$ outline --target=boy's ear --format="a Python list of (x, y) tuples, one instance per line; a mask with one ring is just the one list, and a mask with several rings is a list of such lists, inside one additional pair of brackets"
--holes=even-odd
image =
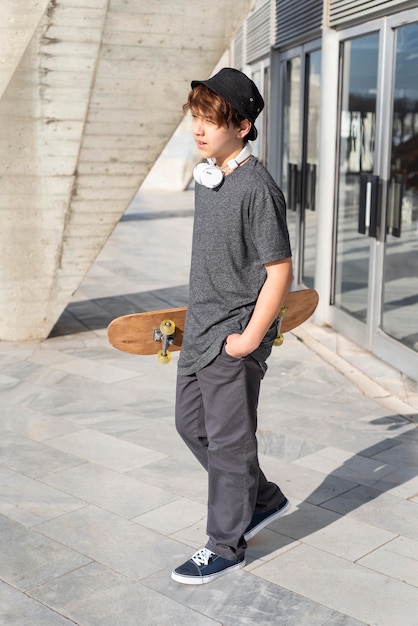
[(242, 139), (243, 139), (247, 136), (250, 131), (252, 126), (251, 122), (247, 119), (245, 119), (241, 121), (240, 127), (238, 133), (238, 137)]

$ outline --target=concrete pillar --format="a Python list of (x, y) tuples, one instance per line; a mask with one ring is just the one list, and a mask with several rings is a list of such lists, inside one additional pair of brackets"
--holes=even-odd
[(182, 118), (182, 105), (187, 94), (191, 77), (209, 75), (252, 6), (252, 0), (214, 0), (209, 3), (162, 0), (51, 0), (2, 0), (0, 16), (8, 14), (7, 27), (13, 22), (15, 29), (1, 27), (0, 62), (5, 51), (11, 51), (5, 62), (7, 69), (0, 84), (0, 340), (22, 340), (46, 337)]

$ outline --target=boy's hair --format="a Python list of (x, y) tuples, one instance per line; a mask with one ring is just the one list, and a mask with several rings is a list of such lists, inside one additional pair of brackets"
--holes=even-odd
[(187, 102), (183, 107), (184, 112), (190, 110), (192, 114), (196, 114), (212, 119), (219, 127), (232, 125), (238, 129), (245, 118), (231, 105), (223, 98), (203, 84), (198, 84), (195, 88), (190, 91)]

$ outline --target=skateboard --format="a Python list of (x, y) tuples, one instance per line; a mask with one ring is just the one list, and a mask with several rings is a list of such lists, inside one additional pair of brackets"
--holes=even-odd
[[(108, 325), (107, 334), (109, 343), (118, 350), (132, 354), (145, 355), (156, 354), (159, 361), (164, 364), (170, 362), (172, 352), (181, 350), (187, 307), (180, 307), (127, 315), (116, 318)], [(283, 334), (295, 328), (307, 320), (315, 311), (319, 297), (317, 292), (312, 289), (304, 289), (288, 293), (284, 304), (278, 314), (278, 330), (275, 345), (281, 345), (283, 341)]]

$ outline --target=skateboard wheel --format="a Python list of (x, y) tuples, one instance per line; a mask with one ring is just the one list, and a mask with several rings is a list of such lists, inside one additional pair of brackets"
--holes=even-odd
[(160, 330), (163, 335), (173, 335), (175, 330), (175, 324), (172, 320), (166, 319), (161, 322), (160, 326)]
[(167, 351), (165, 355), (163, 353), (161, 349), (159, 352), (158, 350), (157, 357), (158, 361), (162, 364), (167, 364), (170, 362), (171, 358), (171, 352)]
[(284, 338), (283, 334), (281, 334), (277, 336), (277, 337), (274, 341), (274, 346), (279, 347), (277, 346), (281, 346), (284, 340)]
[(278, 316), (278, 318), (284, 318), (286, 315), (288, 311), (288, 307), (287, 305), (283, 305), (280, 310)]

